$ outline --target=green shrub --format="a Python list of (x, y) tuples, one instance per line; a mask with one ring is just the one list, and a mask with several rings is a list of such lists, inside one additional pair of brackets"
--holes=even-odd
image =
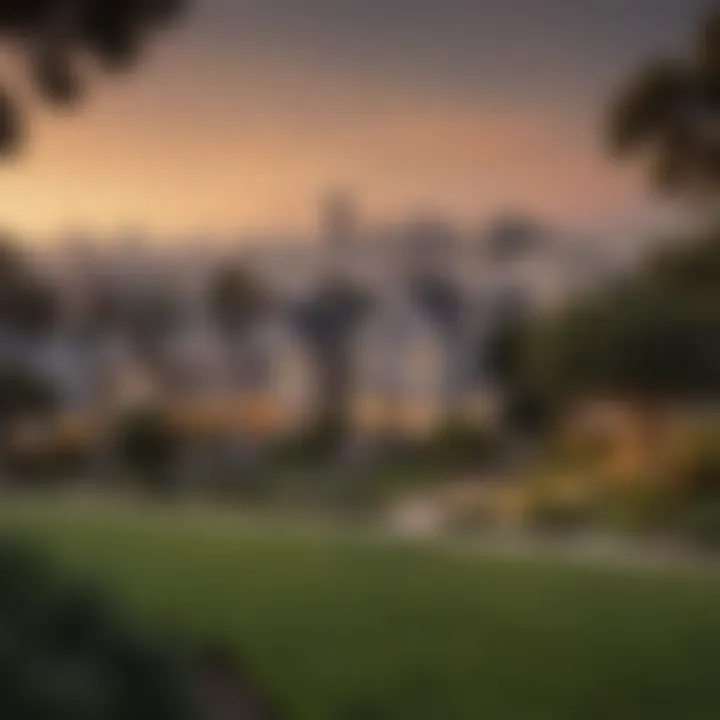
[(688, 488), (697, 496), (703, 497), (720, 496), (720, 433), (716, 432), (698, 440), (690, 456), (685, 462), (680, 471), (683, 485)]
[(120, 461), (129, 473), (147, 489), (157, 493), (165, 493), (172, 489), (176, 480), (175, 473), (180, 453), (182, 440), (179, 434), (160, 412), (145, 411), (132, 414), (122, 419), (116, 433), (116, 448)]
[(559, 503), (542, 503), (534, 507), (531, 512), (530, 523), (532, 529), (552, 533), (564, 533), (577, 531), (588, 525), (588, 517), (584, 511), (576, 507)]
[(0, 700), (3, 720), (190, 720), (200, 717), (198, 701), (191, 695), (190, 669), (175, 657), (163, 643), (134, 627), (100, 596), (60, 575), (34, 555), (2, 543), (0, 547)]
[(683, 512), (680, 523), (680, 530), (683, 536), (703, 549), (720, 550), (720, 498), (701, 500), (694, 503)]
[(344, 443), (346, 436), (346, 428), (340, 423), (328, 420), (322, 420), (310, 424), (301, 432), (278, 443), (272, 450), (272, 456), (275, 463), (282, 465), (311, 465), (324, 462), (337, 456)]
[(496, 459), (500, 452), (500, 441), (496, 433), (489, 429), (461, 423), (453, 423), (446, 426), (428, 449), (428, 454), (439, 461), (480, 464), (486, 464)]
[(644, 478), (635, 480), (627, 480), (624, 487), (609, 494), (604, 500), (601, 515), (601, 521), (612, 529), (631, 534), (644, 534), (671, 529), (677, 510), (677, 499), (668, 489), (654, 485)]
[(594, 521), (594, 515), (591, 508), (585, 503), (579, 502), (566, 501), (540, 493), (530, 502), (528, 521), (531, 529), (551, 533), (565, 533), (574, 532), (589, 526)]

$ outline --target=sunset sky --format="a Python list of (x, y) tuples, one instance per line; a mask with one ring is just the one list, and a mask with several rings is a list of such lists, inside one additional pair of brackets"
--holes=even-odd
[(498, 211), (516, 210), (571, 224), (636, 223), (654, 212), (636, 172), (615, 166), (604, 157), (601, 130), (602, 109), (612, 88), (645, 58), (683, 50), (704, 2), (700, 0), (194, 0), (194, 9), (183, 25), (155, 43), (138, 74), (94, 81), (85, 106), (69, 115), (39, 108), (33, 117), (31, 144), (20, 161), (0, 169), (0, 194), (4, 224), (35, 234), (56, 234), (76, 227), (109, 231), (127, 227), (142, 228), (159, 237), (180, 233), (306, 228), (313, 222), (318, 197), (327, 187), (351, 187), (372, 217), (384, 218), (415, 211), (444, 212), (464, 221), (478, 221)]

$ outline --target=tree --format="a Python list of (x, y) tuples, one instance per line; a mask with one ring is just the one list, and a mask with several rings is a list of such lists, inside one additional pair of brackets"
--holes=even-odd
[(686, 59), (658, 60), (644, 69), (618, 95), (611, 107), (610, 122), (611, 147), (619, 157), (641, 157), (651, 165), (652, 179), (663, 191), (706, 205), (716, 205), (720, 192), (720, 11), (715, 11), (704, 20), (693, 53)]
[(173, 475), (181, 448), (181, 438), (176, 430), (162, 413), (153, 411), (141, 411), (129, 415), (122, 420), (117, 431), (117, 448), (120, 459), (131, 473), (147, 488), (156, 492), (165, 492), (172, 488), (174, 479)]
[(182, 309), (178, 299), (170, 288), (159, 287), (153, 290), (144, 290), (131, 297), (127, 296), (119, 298), (123, 305), (119, 307), (122, 331), (131, 339), (134, 354), (148, 366), (157, 370), (162, 374), (168, 360), (165, 342), (182, 321)]
[(350, 339), (354, 330), (368, 311), (372, 301), (368, 295), (351, 283), (338, 278), (329, 278), (309, 300), (300, 309), (300, 324), (310, 344), (317, 365), (320, 382), (320, 424), (321, 434), (327, 437), (330, 444), (340, 441), (347, 421), (350, 386)]
[[(546, 345), (549, 372), (565, 391), (620, 394), (634, 401), (648, 455), (657, 461), (662, 455), (661, 406), (670, 399), (716, 401), (720, 400), (720, 236), (716, 227), (696, 241), (684, 242), (655, 254), (621, 293), (607, 294), (591, 303), (580, 303), (558, 324)], [(650, 164), (652, 179), (662, 191), (686, 200), (702, 211), (717, 212), (720, 195), (720, 11), (715, 10), (703, 21), (694, 50), (688, 58), (656, 61), (635, 77), (613, 103), (610, 118), (610, 137), (613, 150), (621, 157), (638, 157)]]
[[(22, 553), (16, 553), (4, 543), (0, 546), (0, 681), (2, 692), (2, 716), (8, 720), (39, 718), (170, 720), (184, 720), (201, 715), (187, 676), (161, 645), (141, 638), (136, 629), (116, 617), (103, 601), (57, 576)], [(18, 60), (16, 67), (27, 72), (42, 98), (58, 105), (71, 105), (82, 96), (84, 60), (93, 58), (107, 71), (127, 68), (138, 56), (150, 33), (177, 15), (182, 0), (3, 0), (0, 4), (0, 39), (5, 59)], [(21, 328), (43, 333), (53, 321), (53, 304), (45, 290), (35, 282), (28, 283), (22, 258), (11, 247), (0, 247), (0, 313), (3, 321), (14, 323), (20, 319)], [(57, 401), (55, 390), (20, 366), (0, 367), (0, 444), (6, 441), (6, 430), (18, 417), (43, 415), (51, 410)], [(9, 155), (20, 146), (25, 124), (16, 103), (5, 85), (0, 85), (0, 154)]]
[(11, 286), (6, 286), (2, 295), (0, 310), (0, 320), (16, 337), (31, 340), (39, 340), (46, 339), (56, 327), (60, 319), (60, 308), (59, 301), (52, 287), (47, 283), (37, 278), (29, 277), (15, 283)]
[(5, 425), (8, 421), (24, 414), (31, 416), (45, 415), (50, 412), (56, 407), (58, 402), (57, 393), (50, 383), (28, 371), (13, 365), (5, 365), (0, 368), (0, 422)]
[(268, 294), (257, 278), (243, 266), (237, 265), (220, 269), (212, 280), (208, 292), (208, 301), (210, 313), (217, 328), (228, 340), (243, 335), (268, 307), (270, 300)]
[(706, 306), (650, 286), (639, 285), (578, 304), (551, 325), (536, 358), (544, 370), (547, 383), (561, 396), (592, 395), (631, 397), (644, 401), (720, 397), (720, 308)]
[(460, 289), (453, 280), (435, 272), (422, 272), (412, 276), (410, 284), (410, 292), (420, 308), (430, 320), (437, 324), (447, 337), (455, 337), (461, 330), (463, 318), (463, 299)]
[(682, 297), (695, 299), (695, 301), (720, 306), (720, 226), (703, 231), (696, 237), (680, 237), (650, 257), (642, 273), (644, 280), (658, 288)]
[(544, 382), (539, 382), (531, 363), (532, 353), (539, 325), (538, 319), (532, 316), (511, 314), (492, 329), (488, 338), (484, 338), (479, 355), (482, 370), (488, 373), (493, 382), (497, 382), (504, 396), (504, 411), (505, 421), (512, 427), (522, 431), (538, 432), (549, 424), (556, 406), (556, 400)]
[(52, 413), (57, 407), (59, 403), (58, 392), (49, 381), (22, 367), (10, 364), (0, 365), (0, 432), (4, 432), (20, 419), (44, 417)]
[(50, 380), (20, 364), (6, 363), (0, 366), (0, 459), (3, 464), (3, 470), (12, 476), (18, 473), (20, 458), (38, 457), (33, 447), (28, 455), (27, 448), (15, 444), (20, 437), (17, 433), (25, 428), (33, 432), (36, 426), (42, 428), (44, 422), (56, 413), (60, 404), (60, 393)]
[(672, 447), (667, 441), (670, 428), (669, 420), (676, 404), (717, 402), (720, 398), (720, 304), (700, 301), (694, 296), (671, 291), (660, 283), (654, 284), (642, 275), (621, 288), (614, 288), (595, 297), (580, 300), (556, 317), (544, 321), (533, 333), (533, 341), (528, 347), (524, 369), (525, 382), (561, 408), (596, 400), (623, 403), (630, 426), (626, 440), (636, 453), (640, 453), (647, 471), (659, 476), (670, 470), (670, 460), (664, 452)]
[(19, 244), (6, 236), (0, 239), (0, 328), (13, 335), (16, 339), (31, 340), (46, 337), (55, 327), (59, 319), (60, 309), (58, 299), (49, 282), (37, 274), (29, 261), (21, 251)]
[[(82, 63), (84, 56), (93, 59), (106, 71), (118, 71), (130, 67), (139, 56), (149, 36), (156, 30), (175, 18), (183, 5), (181, 0), (34, 0), (4, 0), (0, 5), (0, 38), (17, 62), (18, 71), (29, 74), (32, 85), (45, 100), (57, 105), (73, 105), (82, 95), (84, 89)], [(24, 125), (15, 100), (5, 87), (0, 86), (0, 153), (9, 154), (20, 146)]]
[(111, 335), (117, 332), (129, 332), (131, 319), (130, 303), (125, 290), (106, 282), (99, 282), (87, 289), (84, 303), (80, 309), (77, 321), (79, 334), (87, 340), (96, 339), (100, 337)]

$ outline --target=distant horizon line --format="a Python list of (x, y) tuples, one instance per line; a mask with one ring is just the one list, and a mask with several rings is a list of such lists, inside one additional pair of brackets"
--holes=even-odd
[[(164, 246), (175, 243), (190, 245), (195, 242), (221, 247), (231, 243), (263, 243), (276, 244), (293, 243), (315, 245), (321, 240), (322, 232), (319, 214), (315, 223), (282, 226), (270, 224), (215, 228), (211, 227), (162, 228), (150, 223), (127, 223), (87, 225), (79, 223), (48, 231), (23, 229), (0, 223), (0, 236), (25, 244), (36, 245), (78, 243), (99, 244), (133, 242), (151, 246)], [(638, 236), (677, 228), (686, 222), (681, 213), (661, 206), (635, 217), (616, 216), (579, 220), (562, 220), (549, 217), (544, 218), (533, 212), (500, 210), (480, 215), (474, 220), (459, 218), (452, 213), (412, 211), (390, 217), (378, 218), (369, 215), (363, 218), (361, 225), (363, 232), (358, 236), (367, 240), (370, 235), (401, 230), (416, 223), (441, 223), (462, 235), (479, 234), (492, 229), (493, 225), (510, 219), (529, 223), (556, 232), (595, 235), (625, 234)]]

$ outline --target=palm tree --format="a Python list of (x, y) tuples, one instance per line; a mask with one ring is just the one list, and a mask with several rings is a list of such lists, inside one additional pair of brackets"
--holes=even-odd
[(610, 137), (612, 149), (620, 157), (640, 157), (650, 164), (653, 181), (663, 191), (708, 206), (716, 205), (720, 191), (720, 12), (715, 11), (704, 20), (694, 50), (686, 59), (658, 60), (648, 66), (619, 93), (612, 105), (610, 116)]
[(454, 338), (461, 330), (463, 301), (460, 290), (451, 278), (438, 273), (425, 272), (414, 275), (410, 279), (410, 293), (420, 309), (442, 330), (446, 338), (450, 337)]
[[(126, 69), (137, 59), (149, 34), (175, 17), (181, 8), (182, 0), (45, 0), (4, 0), (0, 5), (0, 40), (16, 62), (13, 67), (30, 76), (31, 83), (44, 100), (61, 105), (71, 105), (81, 97), (84, 89), (80, 62), (86, 55), (96, 60), (103, 70), (114, 71)], [(0, 85), (0, 153), (8, 154), (19, 146), (24, 126), (15, 101), (4, 86)]]
[(353, 332), (366, 314), (372, 301), (366, 293), (352, 284), (340, 278), (330, 278), (319, 289), (300, 309), (299, 316), (300, 324), (308, 340), (318, 368), (320, 416), (319, 425), (323, 433), (327, 433), (332, 442), (341, 441), (347, 419), (350, 387), (351, 347), (350, 342)]
[(268, 307), (269, 301), (268, 293), (255, 275), (240, 264), (220, 269), (212, 280), (208, 289), (208, 304), (211, 317), (218, 331), (230, 342), (246, 333), (252, 325)]

